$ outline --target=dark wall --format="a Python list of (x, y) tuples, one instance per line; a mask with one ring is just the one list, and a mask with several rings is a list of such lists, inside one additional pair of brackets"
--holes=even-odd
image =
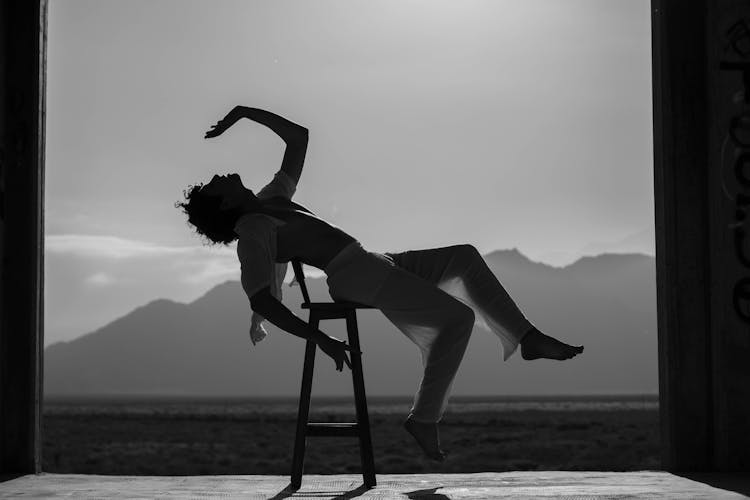
[(713, 434), (712, 451), (713, 467), (719, 470), (750, 470), (750, 311), (750, 187), (750, 3), (746, 0), (711, 1), (707, 21), (707, 89), (709, 97), (709, 109), (707, 121), (709, 177), (708, 175), (710, 280), (706, 291), (710, 302), (712, 413), (711, 419)]
[(652, 0), (653, 97), (654, 101), (654, 170), (659, 361), (662, 461), (665, 467), (675, 470), (708, 470), (710, 466), (711, 421), (709, 342), (709, 314), (706, 293), (708, 281), (708, 249), (707, 148), (706, 125), (708, 96), (705, 79), (705, 36), (706, 2), (686, 2), (678, 0)]
[(0, 3), (1, 40), (0, 45), (0, 73), (2, 80), (0, 87), (0, 209), (0, 272), (2, 279), (0, 289), (0, 473), (36, 472), (40, 470), (40, 419), (42, 346), (43, 238), (42, 230), (44, 125), (44, 78), (46, 23), (46, 0), (38, 1), (9, 0)]
[(750, 470), (750, 363), (750, 242), (745, 241), (750, 203), (750, 5), (746, 0), (716, 0), (697, 2), (678, 0), (652, 0), (656, 230), (657, 292), (663, 466), (672, 470)]

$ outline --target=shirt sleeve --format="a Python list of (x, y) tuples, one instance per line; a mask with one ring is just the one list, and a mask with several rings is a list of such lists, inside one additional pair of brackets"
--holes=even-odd
[[(237, 253), (241, 267), (241, 284), (249, 300), (255, 293), (269, 286), (271, 295), (280, 300), (282, 299), (281, 284), (286, 272), (287, 264), (276, 263), (276, 223), (273, 218), (257, 214), (249, 214), (239, 219), (235, 227), (235, 231), (238, 235)], [(259, 314), (253, 311), (251, 318), (250, 334), (251, 340), (254, 345), (265, 338), (267, 333), (263, 326), (264, 318)]]
[(284, 172), (280, 170), (275, 174), (273, 179), (256, 194), (257, 198), (265, 199), (275, 197), (282, 197), (290, 200), (296, 191), (296, 184), (293, 178), (288, 175)]
[(275, 278), (274, 274), (276, 249), (275, 244), (275, 232), (276, 228), (273, 222), (263, 217), (246, 216), (240, 219), (235, 228), (238, 235), (237, 252), (241, 268), (241, 282), (243, 289), (249, 298), (256, 293), (266, 287), (274, 284)]

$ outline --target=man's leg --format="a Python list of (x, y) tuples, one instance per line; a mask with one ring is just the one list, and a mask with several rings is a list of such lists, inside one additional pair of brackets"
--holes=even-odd
[[(445, 410), (454, 379), (468, 344), (474, 321), (474, 314), (472, 309), (429, 282), (412, 273), (391, 264), (381, 257), (362, 256), (354, 260), (340, 273), (329, 277), (330, 294), (339, 298), (365, 303), (376, 307), (410, 339), (420, 348), (424, 372), (409, 418), (405, 425), (428, 455), (437, 459), (441, 458), (437, 425)], [(378, 288), (373, 297), (369, 291), (373, 286)]]
[(466, 350), (475, 320), (473, 310), (430, 283), (407, 271), (397, 268), (392, 271), (373, 302), (392, 323), (421, 348), (424, 373), (409, 416), (404, 424), (405, 428), (417, 441), (429, 457), (441, 461), (446, 457), (440, 447), (438, 423), (444, 414), (455, 377)]
[(509, 358), (521, 343), (523, 359), (549, 358), (561, 360), (570, 358), (581, 352), (584, 348), (570, 346), (542, 333), (530, 323), (489, 268), (480, 253), (472, 245), (456, 245), (454, 246), (387, 254), (399, 266), (438, 286), (471, 306), (479, 320), (489, 329), (498, 336), (503, 346), (505, 361)]

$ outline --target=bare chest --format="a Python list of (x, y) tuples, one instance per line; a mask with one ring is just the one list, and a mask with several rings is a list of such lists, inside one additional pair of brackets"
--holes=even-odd
[(313, 215), (301, 212), (290, 212), (284, 218), (285, 224), (277, 228), (277, 262), (285, 262), (294, 259), (321, 269), (347, 244), (355, 239), (340, 229)]

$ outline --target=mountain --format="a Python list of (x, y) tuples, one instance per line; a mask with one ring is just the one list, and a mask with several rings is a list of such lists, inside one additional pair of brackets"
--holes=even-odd
[(602, 254), (645, 254), (653, 257), (655, 254), (655, 238), (653, 226), (649, 226), (616, 240), (591, 242), (582, 247), (577, 250), (572, 251), (554, 250), (544, 251), (534, 256), (534, 260), (540, 261), (558, 267), (569, 265), (583, 256), (594, 256)]
[[(453, 389), (456, 395), (657, 393), (657, 366), (655, 262), (652, 256), (637, 254), (607, 254), (582, 258), (562, 269), (531, 261), (516, 249), (491, 252), (484, 259), (524, 313), (541, 331), (573, 344), (583, 344), (586, 352), (571, 361), (561, 362), (547, 360), (523, 361), (519, 352), (503, 364), (499, 341), (492, 333), (476, 327)], [(161, 299), (149, 303), (95, 331), (74, 340), (50, 345), (45, 352), (45, 391), (47, 395), (81, 395), (130, 394), (242, 396), (298, 395), (305, 342), (268, 324), (269, 337), (253, 346), (248, 337), (250, 306), (238, 281), (229, 281), (214, 287), (194, 302), (187, 304)], [(367, 391), (372, 395), (411, 395), (416, 391), (422, 372), (418, 349), (376, 310), (363, 310), (358, 313)], [(318, 350), (313, 393), (319, 395), (351, 395), (351, 376), (334, 371), (333, 362)], [(298, 288), (284, 286), (284, 303), (295, 313), (306, 319), (306, 315), (298, 306), (301, 298)], [(329, 300), (324, 278), (307, 278), (313, 300)], [(345, 340), (344, 321), (323, 321), (322, 328), (328, 333)]]
[(579, 250), (579, 255), (596, 255), (604, 253), (643, 253), (649, 255), (655, 255), (655, 240), (654, 227), (646, 227), (617, 241), (601, 242), (593, 242), (588, 244)]

